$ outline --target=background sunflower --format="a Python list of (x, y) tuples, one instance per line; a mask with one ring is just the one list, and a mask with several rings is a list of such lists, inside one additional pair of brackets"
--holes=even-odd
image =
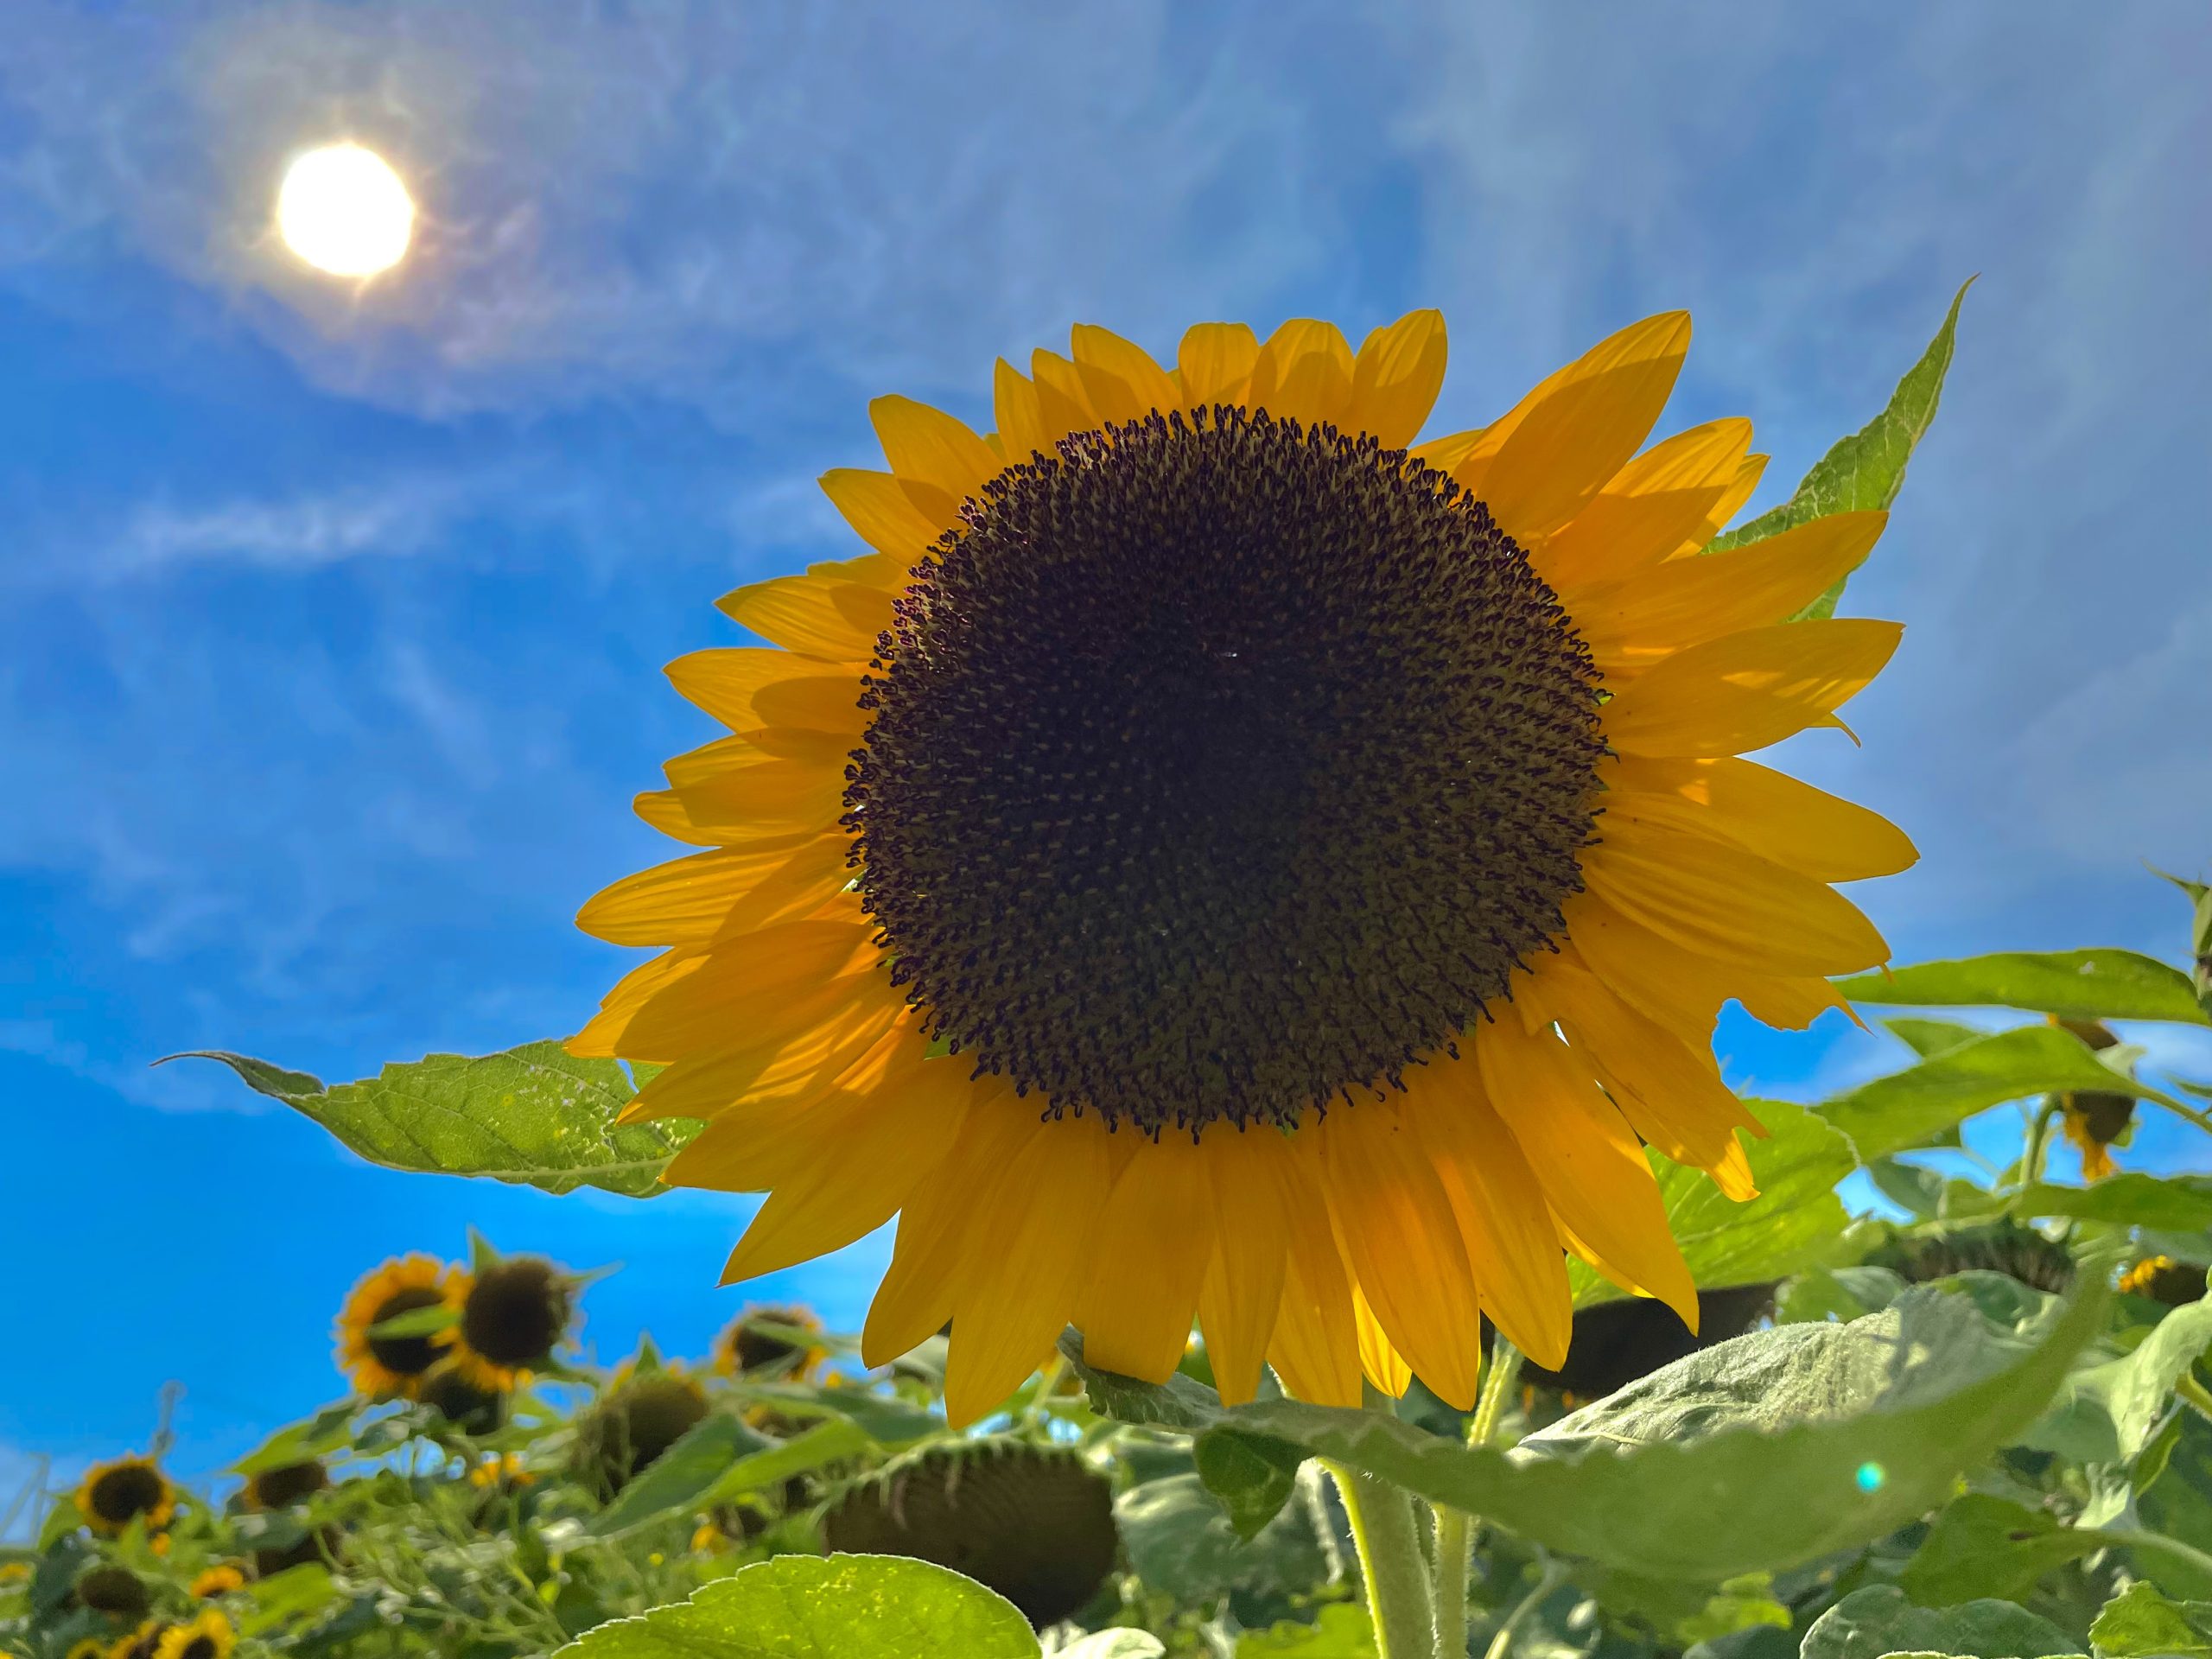
[(361, 1395), (412, 1398), (454, 1339), (450, 1326), (409, 1334), (378, 1334), (377, 1327), (405, 1316), (457, 1311), (465, 1278), (459, 1270), (427, 1254), (417, 1252), (387, 1261), (357, 1282), (342, 1305), (336, 1325), (337, 1364)]

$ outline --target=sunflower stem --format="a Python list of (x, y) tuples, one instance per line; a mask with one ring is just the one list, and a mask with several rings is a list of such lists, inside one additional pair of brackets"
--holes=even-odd
[(2031, 1122), (2021, 1159), (2019, 1185), (2024, 1189), (2040, 1180), (2046, 1149), (2050, 1125), (2058, 1109), (2056, 1097), (2048, 1098)]
[[(1469, 1513), (1443, 1506), (1435, 1507), (1436, 1591), (1434, 1652), (1437, 1659), (1465, 1659), (1467, 1638), (1467, 1592), (1471, 1573), (1473, 1544), (1478, 1518)], [(1500, 1332), (1494, 1335), (1489, 1365), (1465, 1439), (1471, 1446), (1484, 1446), (1494, 1438), (1505, 1402), (1517, 1381), (1523, 1359), (1520, 1351)]]
[(1485, 1653), (1485, 1659), (1507, 1659), (1515, 1637), (1522, 1623), (1559, 1586), (1565, 1575), (1559, 1564), (1546, 1559), (1537, 1583), (1513, 1609), (1496, 1632)]
[(1359, 1559), (1378, 1659), (1422, 1659), (1433, 1651), (1434, 1623), (1429, 1570), (1411, 1493), (1379, 1478), (1324, 1460), (1343, 1501)]

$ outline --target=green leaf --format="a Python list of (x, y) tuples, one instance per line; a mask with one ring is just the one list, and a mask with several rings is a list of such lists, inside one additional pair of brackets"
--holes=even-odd
[(878, 1444), (887, 1446), (901, 1446), (944, 1431), (944, 1419), (897, 1397), (841, 1385), (817, 1387), (789, 1383), (747, 1384), (741, 1389), (741, 1399), (771, 1403), (788, 1415), (820, 1417), (832, 1414), (853, 1420)]
[(2170, 1313), (2132, 1353), (2112, 1367), (2105, 1399), (2117, 1433), (2121, 1458), (2131, 1460), (2145, 1447), (2172, 1402), (2176, 1382), (2212, 1348), (2212, 1299), (2196, 1302)]
[(1301, 1510), (1284, 1508), (1249, 1542), (1239, 1537), (1227, 1514), (1197, 1474), (1147, 1482), (1124, 1491), (1115, 1500), (1115, 1520), (1134, 1570), (1147, 1586), (1185, 1602), (1206, 1602), (1237, 1588), (1264, 1594), (1306, 1590), (1325, 1576), (1326, 1566), (1322, 1548)]
[(1986, 1493), (1969, 1491), (1944, 1510), (1899, 1578), (1900, 1587), (1923, 1606), (1942, 1607), (1987, 1597), (2014, 1600), (2026, 1596), (2045, 1573), (2102, 1547), (2106, 1541), (2099, 1532), (2066, 1528), (2054, 1515)]
[(1303, 1456), (1296, 1447), (1248, 1438), (1200, 1436), (1192, 1448), (1197, 1475), (1225, 1510), (1237, 1537), (1248, 1541), (1257, 1537), (1282, 1510), (1293, 1493)]
[(1535, 1542), (1647, 1577), (1713, 1583), (1745, 1572), (1776, 1570), (1879, 1537), (1942, 1502), (1958, 1473), (2013, 1440), (2035, 1420), (2081, 1350), (2103, 1326), (2107, 1265), (2086, 1270), (2075, 1298), (2032, 1340), (1996, 1331), (1965, 1298), (1916, 1289), (1882, 1313), (1850, 1324), (1780, 1326), (1702, 1351), (1571, 1416), (1506, 1453), (1440, 1437), (1385, 1414), (1268, 1401), (1224, 1411), (1207, 1389), (1156, 1388), (1082, 1369), (1095, 1406), (1111, 1415), (1283, 1442), (1394, 1483), (1430, 1501), (1479, 1515)]
[(1881, 1156), (1866, 1163), (1866, 1173), (1878, 1191), (1910, 1215), (1921, 1219), (1933, 1219), (1940, 1214), (1946, 1181), (1939, 1173)]
[(1856, 1590), (1836, 1603), (1807, 1631), (1800, 1659), (1881, 1659), (1881, 1656), (1933, 1655), (1961, 1656), (1965, 1659), (2031, 1659), (2080, 1654), (2079, 1645), (2049, 1621), (2008, 1602), (1993, 1599), (1972, 1600), (1939, 1611), (1914, 1607), (1902, 1591), (1888, 1585)]
[(2145, 1530), (2183, 1543), (2196, 1553), (2194, 1560), (2138, 1541), (2133, 1548), (2141, 1572), (2169, 1596), (2212, 1601), (2212, 1424), (2191, 1410), (2180, 1413), (2171, 1430), (2171, 1446), (2161, 1466), (2137, 1495), (2136, 1516)]
[[(1780, 1278), (1822, 1263), (1832, 1256), (1848, 1218), (1833, 1188), (1853, 1168), (1850, 1145), (1815, 1114), (1789, 1103), (1749, 1099), (1744, 1104), (1769, 1130), (1769, 1138), (1744, 1141), (1760, 1196), (1743, 1204), (1728, 1199), (1702, 1172), (1673, 1164), (1655, 1152), (1649, 1154), (1674, 1232), (1695, 1283), (1706, 1288)], [(1570, 1281), (1577, 1306), (1618, 1299), (1624, 1294), (1576, 1258), (1570, 1261)]]
[(1815, 1268), (1785, 1285), (1777, 1300), (1776, 1319), (1783, 1324), (1817, 1322), (1832, 1319), (1847, 1322), (1879, 1311), (1892, 1303), (1906, 1289), (1906, 1281), (1893, 1270), (1878, 1266), (1863, 1265), (1831, 1269)]
[(325, 1610), (337, 1597), (338, 1592), (327, 1567), (318, 1560), (302, 1563), (252, 1582), (251, 1608), (238, 1619), (238, 1627), (242, 1635), (257, 1637), (303, 1621)]
[(430, 1335), (456, 1325), (461, 1318), (459, 1308), (448, 1305), (435, 1304), (429, 1306), (410, 1310), (381, 1321), (370, 1328), (369, 1335), (387, 1338)]
[(1323, 1607), (1316, 1622), (1309, 1625), (1284, 1620), (1266, 1630), (1246, 1631), (1236, 1639), (1236, 1659), (1375, 1659), (1376, 1649), (1371, 1624), (1363, 1608), (1339, 1602)]
[[(1969, 280), (1953, 300), (1945, 320), (1918, 362), (1900, 380), (1885, 410), (1858, 433), (1837, 442), (1802, 479), (1789, 501), (1708, 543), (1707, 552), (1719, 552), (1760, 541), (1822, 517), (1840, 512), (1887, 509), (1898, 494), (1912, 451), (1932, 423), (1954, 349), (1955, 326)], [(1793, 620), (1827, 617), (1833, 613), (1846, 583), (1843, 579)]]
[(232, 1466), (232, 1472), (244, 1477), (321, 1458), (351, 1445), (357, 1402), (343, 1401), (324, 1407), (314, 1417), (278, 1430), (253, 1452)]
[(2139, 1580), (2106, 1604), (2089, 1630), (2096, 1651), (2107, 1659), (2153, 1659), (2164, 1656), (2176, 1656), (2177, 1659), (2205, 1659), (2212, 1655), (2212, 1602), (2168, 1600), (2149, 1582)]
[(1041, 1649), (1026, 1619), (1012, 1605), (983, 1586), (934, 1564), (897, 1557), (785, 1555), (751, 1566), (697, 1591), (689, 1600), (600, 1625), (558, 1651), (559, 1659), (914, 1659), (929, 1655), (960, 1656), (960, 1659), (1036, 1659)]
[(2208, 1020), (2212, 1020), (2212, 886), (2162, 872), (2156, 872), (2177, 887), (2190, 899), (2193, 906), (2190, 946), (2193, 969), (2192, 988), (2200, 1009)]
[(1927, 1145), (1931, 1138), (1992, 1106), (2045, 1094), (2083, 1090), (2134, 1095), (2142, 1099), (2164, 1100), (2159, 1092), (2103, 1064), (2086, 1045), (2063, 1027), (2037, 1024), (2007, 1030), (1944, 1052), (1900, 1072), (1873, 1080), (1820, 1105), (1819, 1115), (1849, 1137), (1862, 1161)]
[(732, 1464), (700, 1497), (700, 1507), (708, 1507), (747, 1492), (757, 1491), (873, 1449), (873, 1440), (855, 1421), (842, 1417), (826, 1420), (788, 1440), (745, 1457)]
[(680, 1511), (686, 1512), (702, 1507), (706, 1493), (747, 1457), (761, 1453), (772, 1444), (732, 1415), (716, 1412), (696, 1423), (625, 1487), (613, 1503), (585, 1524), (584, 1535), (602, 1539), (617, 1538)]
[(1988, 1030), (1954, 1021), (1905, 1017), (1880, 1020), (1881, 1025), (1912, 1048), (1917, 1055), (1924, 1058), (1989, 1035)]
[(2193, 1233), (2212, 1229), (2212, 1176), (2191, 1175), (2158, 1177), (2139, 1172), (2121, 1172), (2082, 1188), (2037, 1184), (2022, 1190), (2010, 1206), (2015, 1214), (2035, 1217), (2066, 1217)]
[(397, 1170), (486, 1177), (563, 1194), (586, 1185), (640, 1198), (658, 1194), (662, 1167), (700, 1127), (683, 1119), (617, 1127), (614, 1118), (633, 1096), (629, 1080), (616, 1061), (570, 1057), (557, 1042), (543, 1041), (479, 1058), (435, 1053), (416, 1063), (389, 1065), (374, 1078), (327, 1088), (314, 1077), (237, 1054), (205, 1050), (168, 1058), (205, 1058), (228, 1065), (251, 1088), (300, 1110), (366, 1160)]
[(2164, 962), (2116, 948), (2052, 952), (2011, 952), (1936, 962), (1864, 974), (1836, 982), (1836, 988), (1853, 1001), (1887, 1006), (2009, 1007), (2079, 1019), (2139, 1019), (2212, 1024), (2198, 1004), (2188, 976)]

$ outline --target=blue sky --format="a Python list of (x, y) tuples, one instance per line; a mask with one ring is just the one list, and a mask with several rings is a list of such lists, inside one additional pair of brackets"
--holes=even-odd
[[(984, 422), (989, 365), (1095, 320), (1164, 350), (1190, 320), (1332, 315), (1357, 335), (1417, 304), (1446, 308), (1454, 352), (1440, 423), (1478, 424), (1559, 361), (1634, 316), (1688, 305), (1699, 338), (1666, 426), (1749, 413), (1777, 498), (1830, 441), (1877, 409), (1965, 276), (1978, 272), (1942, 415), (1849, 609), (1910, 624), (1897, 664), (1853, 709), (1863, 751), (1830, 733), (1789, 755), (1801, 773), (1882, 808), (1919, 839), (1922, 866), (1859, 893), (1904, 959), (1981, 949), (2114, 943), (2178, 957), (2183, 912), (2140, 862), (2203, 869), (2212, 803), (2200, 726), (2212, 618), (2201, 486), (2212, 435), (2212, 39), (2190, 6), (1954, 4), (1847, 14), (1766, 5), (1087, 7), (585, 5), (353, 3), (61, 7), (18, 0), (0, 48), (0, 1090), (10, 1139), (0, 1208), (16, 1362), (0, 1383), (0, 1484), (40, 1452), (70, 1464), (146, 1440), (163, 1382), (180, 1382), (178, 1467), (205, 1475), (334, 1392), (327, 1323), (350, 1280), (389, 1251), (462, 1249), (464, 1230), (622, 1273), (591, 1291), (587, 1338), (612, 1360), (645, 1328), (695, 1351), (741, 1300), (712, 1285), (745, 1199), (572, 1200), (371, 1170), (207, 1068), (146, 1066), (171, 1050), (236, 1047), (337, 1080), (431, 1050), (479, 1052), (575, 1027), (621, 961), (569, 925), (583, 897), (663, 851), (626, 804), (704, 724), (658, 677), (669, 658), (736, 637), (710, 602), (735, 582), (852, 550), (811, 480), (872, 459), (866, 399), (903, 391)], [(417, 257), (365, 291), (308, 274), (275, 246), (269, 209), (287, 155), (344, 136), (389, 155), (423, 205)], [(1773, 1038), (1731, 1024), (1722, 1046), (1747, 1086), (1806, 1096), (1894, 1062), (1870, 1039)], [(775, 1285), (854, 1319), (882, 1260), (880, 1240)], [(2154, 1132), (2140, 1156), (2191, 1155)]]

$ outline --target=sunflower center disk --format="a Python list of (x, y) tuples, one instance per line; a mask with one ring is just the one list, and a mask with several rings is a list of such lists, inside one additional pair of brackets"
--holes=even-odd
[(1431, 468), (1331, 429), (1224, 409), (1081, 435), (998, 477), (916, 576), (862, 703), (874, 713), (847, 792), (860, 892), (932, 1034), (1060, 1111), (1090, 1109), (1151, 1132), (1226, 1119), (1294, 1123), (1308, 1107), (1395, 1081), (1504, 993), (1512, 966), (1563, 930), (1560, 902), (1578, 887), (1600, 739), (1593, 669), (1552, 593), (1482, 505)]

